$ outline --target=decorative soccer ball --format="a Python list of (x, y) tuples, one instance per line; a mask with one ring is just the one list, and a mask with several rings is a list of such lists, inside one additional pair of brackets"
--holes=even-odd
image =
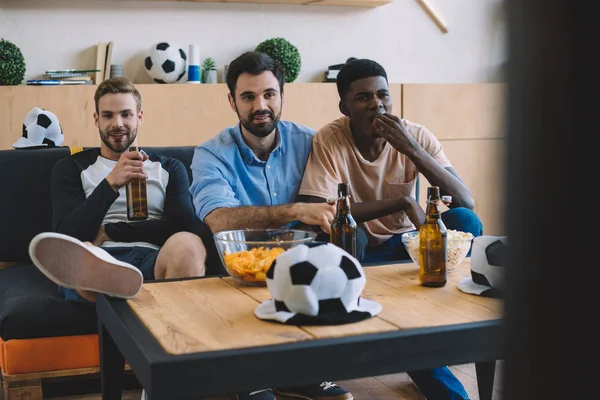
[(162, 42), (152, 47), (144, 62), (144, 67), (149, 76), (157, 83), (175, 83), (181, 80), (184, 76), (186, 72), (187, 60), (187, 56), (184, 50), (178, 46), (166, 42)]
[(347, 313), (357, 309), (361, 293), (364, 288), (366, 280), (362, 267), (358, 261), (348, 253), (331, 243), (325, 243), (316, 246), (298, 245), (281, 254), (272, 265), (267, 274), (267, 286), (274, 301), (276, 310), (299, 313), (311, 316), (322, 315), (335, 312)]
[(38, 146), (51, 147), (61, 146), (64, 141), (64, 137), (62, 129), (57, 116), (53, 113), (47, 110), (38, 107), (34, 107), (27, 114), (24, 119), (22, 130), (22, 135), (12, 146), (18, 148), (34, 147)]

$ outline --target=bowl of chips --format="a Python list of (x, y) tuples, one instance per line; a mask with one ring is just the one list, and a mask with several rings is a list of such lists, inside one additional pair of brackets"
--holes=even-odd
[(217, 232), (214, 236), (215, 244), (224, 266), (229, 275), (243, 284), (257, 286), (266, 286), (266, 273), (275, 259), (283, 252), (296, 245), (312, 242), (316, 237), (316, 233), (308, 231), (291, 229), (242, 229)]

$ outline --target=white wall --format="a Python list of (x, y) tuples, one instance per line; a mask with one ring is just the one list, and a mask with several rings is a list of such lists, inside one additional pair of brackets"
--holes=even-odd
[(11, 41), (19, 46), (25, 57), (27, 65), (26, 79), (37, 78), (48, 69), (77, 68), (93, 68), (95, 64), (95, 44), (101, 41), (114, 41), (113, 64), (125, 64), (125, 74), (137, 83), (150, 82), (143, 69), (144, 53), (155, 43), (163, 41), (178, 43), (187, 50), (189, 44), (199, 44), (202, 58), (209, 56), (216, 58), (221, 75), (222, 67), (244, 51), (252, 50), (263, 40), (273, 37), (284, 37), (297, 46), (302, 57), (302, 68), (297, 82), (321, 81), (328, 65), (344, 62), (350, 56), (370, 58), (379, 62), (386, 68), (391, 82), (404, 83), (474, 83), (503, 81), (502, 67), (506, 59), (506, 36), (503, 0), (428, 0), (448, 23), (449, 33), (443, 34), (421, 8), (416, 0), (395, 0), (390, 4), (376, 8), (334, 7), (292, 5), (178, 2), (101, 0), (0, 0), (0, 37)]

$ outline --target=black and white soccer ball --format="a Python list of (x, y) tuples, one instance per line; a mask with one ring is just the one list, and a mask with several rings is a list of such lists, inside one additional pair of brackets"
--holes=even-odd
[(187, 64), (187, 56), (184, 50), (180, 46), (165, 42), (161, 42), (152, 47), (150, 51), (145, 58), (144, 63), (144, 68), (149, 76), (157, 83), (175, 83), (181, 81), (185, 75)]
[(348, 253), (333, 244), (327, 243), (313, 247), (298, 245), (288, 250), (277, 258), (267, 273), (267, 286), (274, 301), (276, 310), (314, 316), (332, 313), (348, 313), (358, 309), (361, 293), (364, 288), (366, 280), (362, 267), (358, 261)]
[(22, 135), (13, 145), (14, 148), (49, 147), (61, 147), (64, 141), (64, 136), (62, 128), (56, 115), (52, 112), (38, 107), (33, 107), (26, 115), (23, 122), (22, 131)]

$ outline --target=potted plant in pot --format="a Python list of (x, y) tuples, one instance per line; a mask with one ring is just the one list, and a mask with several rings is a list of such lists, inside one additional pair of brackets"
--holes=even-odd
[(216, 63), (213, 57), (208, 57), (203, 60), (202, 67), (202, 83), (217, 83), (217, 78)]

